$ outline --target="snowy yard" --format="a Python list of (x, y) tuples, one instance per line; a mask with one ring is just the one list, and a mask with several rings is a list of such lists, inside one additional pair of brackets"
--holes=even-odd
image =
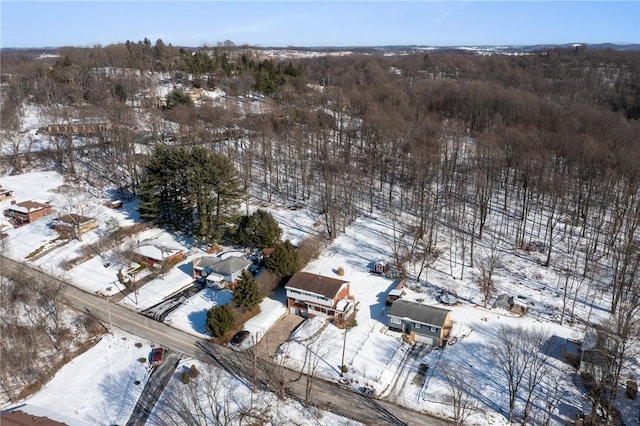
[(19, 409), (30, 414), (47, 416), (52, 419), (67, 423), (71, 426), (126, 424), (150, 375), (148, 358), (151, 350), (151, 344), (137, 337), (117, 330), (115, 334), (106, 334), (95, 346), (66, 365), (38, 392), (23, 402)]

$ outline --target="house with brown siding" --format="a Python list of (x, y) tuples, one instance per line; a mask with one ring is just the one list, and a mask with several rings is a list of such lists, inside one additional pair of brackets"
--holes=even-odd
[(8, 209), (5, 210), (5, 215), (13, 219), (17, 224), (24, 224), (33, 222), (45, 216), (52, 214), (53, 210), (50, 204), (30, 200), (17, 203), (13, 200)]
[(350, 283), (347, 281), (306, 272), (300, 272), (293, 275), (285, 287), (289, 312), (308, 318), (319, 316), (325, 317), (342, 322), (347, 321), (355, 312), (355, 302), (350, 293)]
[(76, 234), (83, 234), (98, 227), (96, 219), (76, 214), (68, 214), (66, 215), (60, 216), (52, 221), (51, 225), (60, 235), (73, 236)]

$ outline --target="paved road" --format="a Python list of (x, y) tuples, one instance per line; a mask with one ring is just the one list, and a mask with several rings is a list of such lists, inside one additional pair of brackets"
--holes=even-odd
[[(17, 262), (0, 255), (2, 269), (21, 271), (28, 269), (42, 280), (54, 280), (64, 284), (63, 289), (66, 301), (76, 309), (86, 312), (102, 322), (105, 327), (116, 327), (135, 335), (207, 363), (217, 365), (250, 383), (253, 379), (252, 369), (253, 359), (249, 353), (237, 352), (225, 347), (213, 344), (207, 340), (201, 339), (138, 314), (123, 307), (112, 303), (108, 300), (85, 292), (56, 277), (50, 276), (27, 262), (23, 263)], [(422, 413), (381, 400), (369, 398), (341, 387), (334, 383), (315, 378), (309, 403), (316, 406), (365, 423), (375, 425), (445, 425), (449, 423), (433, 418)], [(298, 381), (287, 381), (289, 396), (304, 401), (306, 377), (294, 372), (275, 365), (266, 360), (259, 360), (258, 380), (265, 384), (269, 382), (265, 372), (279, 369), (279, 373), (292, 377), (299, 377)]]

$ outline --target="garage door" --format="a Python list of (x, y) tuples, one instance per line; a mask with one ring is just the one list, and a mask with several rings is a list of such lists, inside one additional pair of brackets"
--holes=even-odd
[(427, 344), (433, 346), (435, 345), (435, 339), (432, 337), (424, 336), (419, 334), (415, 334), (415, 341), (418, 343), (422, 343)]

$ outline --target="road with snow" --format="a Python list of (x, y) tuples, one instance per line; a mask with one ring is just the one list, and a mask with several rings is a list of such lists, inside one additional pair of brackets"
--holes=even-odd
[[(56, 277), (51, 276), (27, 262), (21, 263), (0, 255), (3, 271), (23, 271), (28, 268), (34, 276), (47, 281), (55, 280), (63, 284), (65, 298), (69, 305), (94, 317), (107, 329), (116, 327), (181, 353), (210, 364), (216, 364), (236, 376), (249, 380), (252, 376), (252, 358), (248, 353), (238, 352), (194, 336), (110, 302), (108, 298), (102, 298), (85, 292)], [(314, 378), (310, 401), (312, 405), (367, 424), (428, 425), (442, 425), (451, 424), (405, 407), (386, 401), (367, 397), (319, 378)], [(287, 385), (290, 396), (302, 401), (305, 395), (306, 377), (302, 376), (296, 381), (292, 381)], [(300, 376), (299, 373), (287, 370), (286, 374)], [(262, 376), (259, 380), (266, 383), (266, 377)], [(258, 368), (262, 375), (265, 368)], [(261, 363), (268, 362), (260, 359)]]

